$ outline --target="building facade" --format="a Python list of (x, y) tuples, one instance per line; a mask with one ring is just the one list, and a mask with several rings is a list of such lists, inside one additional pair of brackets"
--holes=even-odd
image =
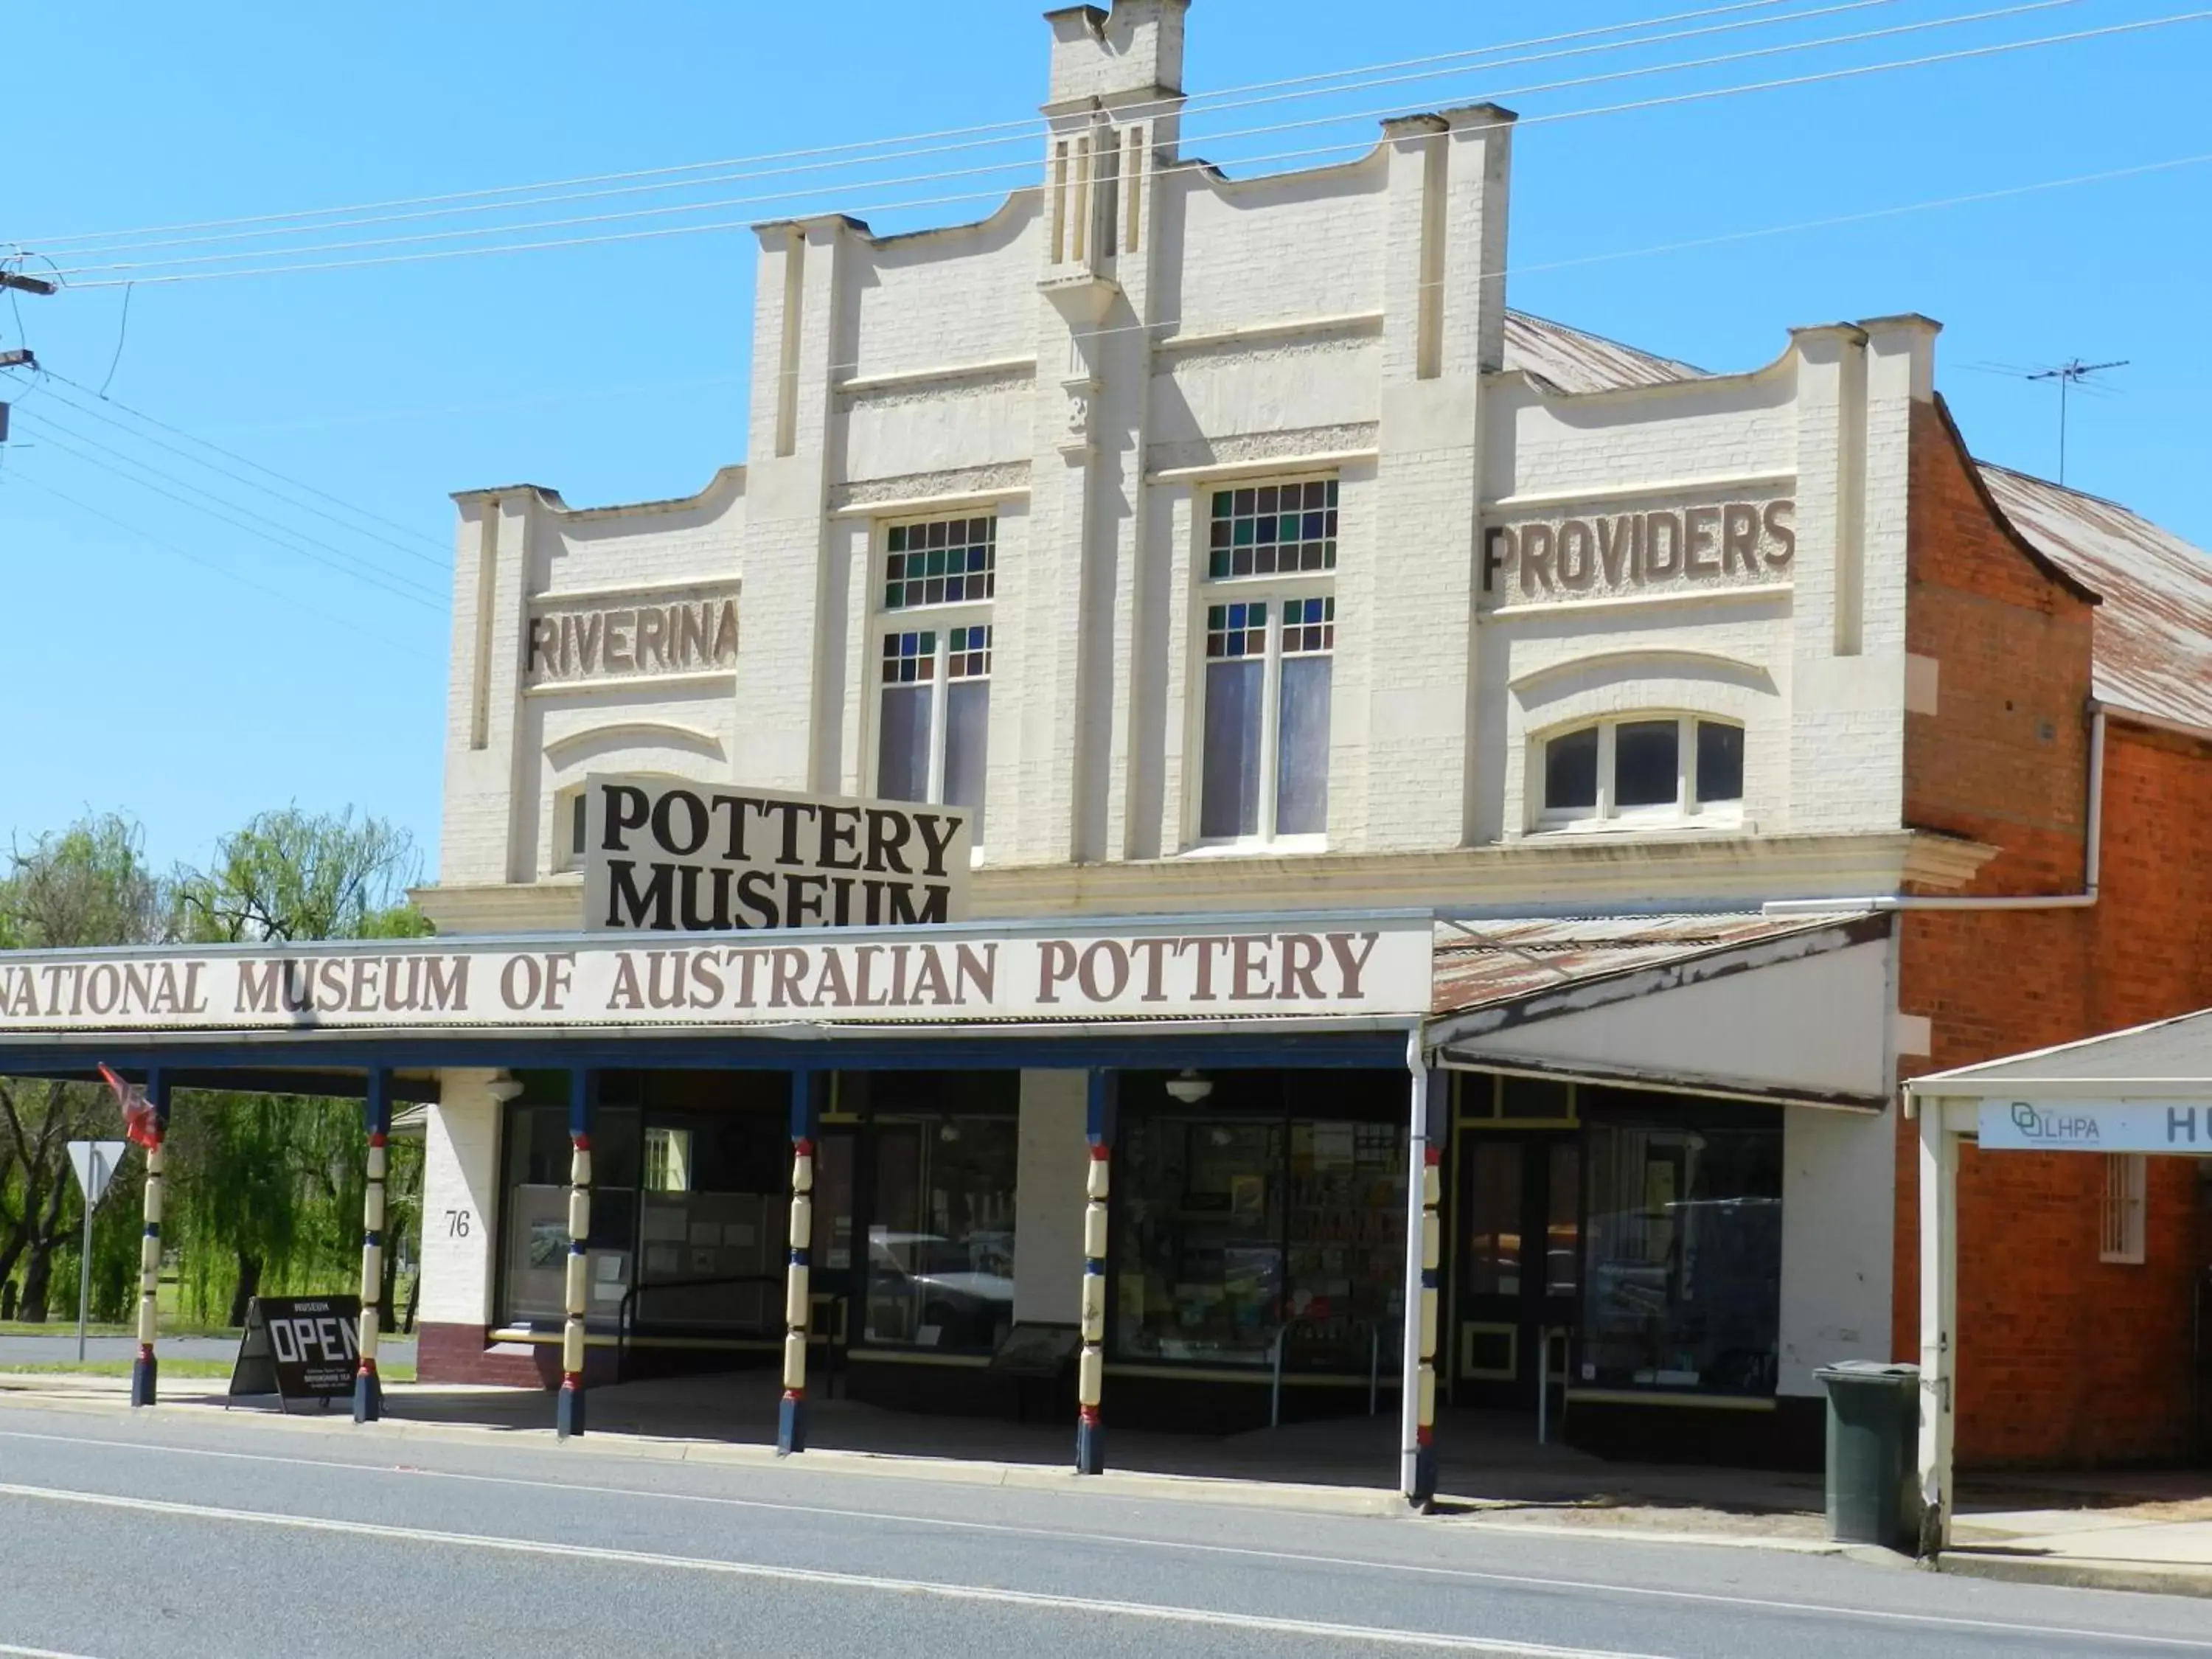
[[(1913, 314), (1782, 330), (1766, 365), (1715, 374), (1510, 309), (1505, 274), (1514, 116), (1489, 104), (1392, 119), (1357, 161), (1241, 180), (1182, 149), (1183, 0), (1052, 12), (1040, 178), (980, 222), (888, 238), (838, 216), (760, 226), (748, 456), (690, 499), (582, 510), (526, 484), (460, 495), (440, 879), (417, 896), (454, 950), (508, 951), (544, 1002), (383, 1048), (374, 1009), (344, 1012), (343, 1065), (399, 1067), (429, 1099), (420, 1370), (426, 1380), (574, 1382), (638, 1368), (832, 1361), (866, 1397), (915, 1407), (1016, 1410), (1007, 1347), (1079, 1349), (1082, 1413), (1226, 1427), (1405, 1395), (1410, 1460), (1444, 1405), (1563, 1409), (1568, 1437), (1607, 1452), (1816, 1460), (1821, 1364), (1914, 1355), (1916, 1138), (1895, 1100), (1902, 1079), (2212, 1002), (2212, 560), (2116, 506), (1975, 461), (1938, 395), (1938, 325)], [(2191, 1315), (2212, 1237), (2187, 1173), (1968, 1152), (1960, 1198), (1966, 1236), (2008, 1243), (1960, 1268), (1961, 1457), (2024, 1462), (2172, 1455), (2196, 1432)], [(638, 955), (639, 994), (556, 1017), (553, 982), (611, 937), (585, 906), (588, 781), (612, 774), (684, 789), (930, 804), (969, 822), (968, 921), (910, 934), (799, 884), (656, 918), (697, 939)], [(1040, 963), (1036, 1005), (923, 997), (903, 963), (968, 943)], [(836, 940), (900, 965), (895, 1015), (855, 1011)]]

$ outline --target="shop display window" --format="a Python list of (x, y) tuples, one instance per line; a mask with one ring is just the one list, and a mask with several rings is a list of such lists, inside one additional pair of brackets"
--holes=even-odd
[(1757, 1108), (1678, 1100), (1647, 1108), (1626, 1092), (1584, 1091), (1586, 1202), (1584, 1299), (1577, 1370), (1583, 1385), (1769, 1395), (1775, 1390), (1778, 1340), (1782, 1217), (1783, 1128), (1779, 1115)]
[(993, 1352), (1012, 1324), (1018, 1121), (1014, 1116), (945, 1115), (878, 1115), (873, 1127), (874, 1204), (869, 1226), (864, 1338), (868, 1344), (981, 1353)]
[[(505, 1148), (502, 1323), (560, 1322), (565, 1312), (571, 1146), (568, 1106), (526, 1101), (508, 1109)], [(592, 1139), (593, 1183), (591, 1233), (586, 1242), (587, 1320), (611, 1322), (634, 1272), (637, 1224), (641, 1115), (635, 1107), (600, 1106)]]
[(1264, 1367), (1272, 1363), (1278, 1333), (1285, 1333), (1285, 1366), (1364, 1371), (1376, 1356), (1389, 1367), (1402, 1315), (1406, 1176), (1404, 1128), (1394, 1122), (1218, 1115), (1143, 1115), (1126, 1121), (1115, 1178), (1122, 1212), (1116, 1228), (1116, 1358)]

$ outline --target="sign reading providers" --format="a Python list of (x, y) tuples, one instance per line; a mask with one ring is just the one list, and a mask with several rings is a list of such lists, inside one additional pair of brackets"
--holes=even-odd
[(2066, 1101), (2037, 1104), (2023, 1101), (1984, 1100), (1978, 1113), (1978, 1139), (1982, 1149), (2212, 1156), (2212, 1105), (2176, 1101)]
[(586, 778), (585, 926), (592, 931), (709, 932), (831, 927), (883, 927), (961, 921), (967, 916), (973, 814), (962, 807), (804, 795), (720, 787), (662, 778), (600, 775)]

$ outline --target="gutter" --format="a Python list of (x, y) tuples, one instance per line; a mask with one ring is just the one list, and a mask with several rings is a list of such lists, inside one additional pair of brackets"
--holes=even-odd
[(2084, 874), (2081, 891), (2069, 894), (1974, 896), (1944, 896), (1896, 894), (1847, 898), (1774, 900), (1762, 905), (1762, 915), (1781, 916), (1857, 909), (1893, 912), (1920, 911), (2022, 911), (2092, 908), (2098, 902), (2100, 869), (2107, 709), (2092, 699)]

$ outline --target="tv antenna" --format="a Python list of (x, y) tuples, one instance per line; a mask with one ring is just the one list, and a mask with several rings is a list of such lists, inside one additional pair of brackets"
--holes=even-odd
[(2059, 392), (2058, 453), (2057, 483), (2065, 483), (2069, 393), (2076, 385), (2092, 392), (2106, 390), (2090, 381), (2091, 376), (2129, 365), (2131, 360), (2114, 360), (2087, 364), (2077, 357), (2058, 364), (2039, 368), (2027, 368), (1999, 363), (1979, 363), (1966, 366), (1980, 371), (2002, 374), (2032, 382), (2056, 383)]

